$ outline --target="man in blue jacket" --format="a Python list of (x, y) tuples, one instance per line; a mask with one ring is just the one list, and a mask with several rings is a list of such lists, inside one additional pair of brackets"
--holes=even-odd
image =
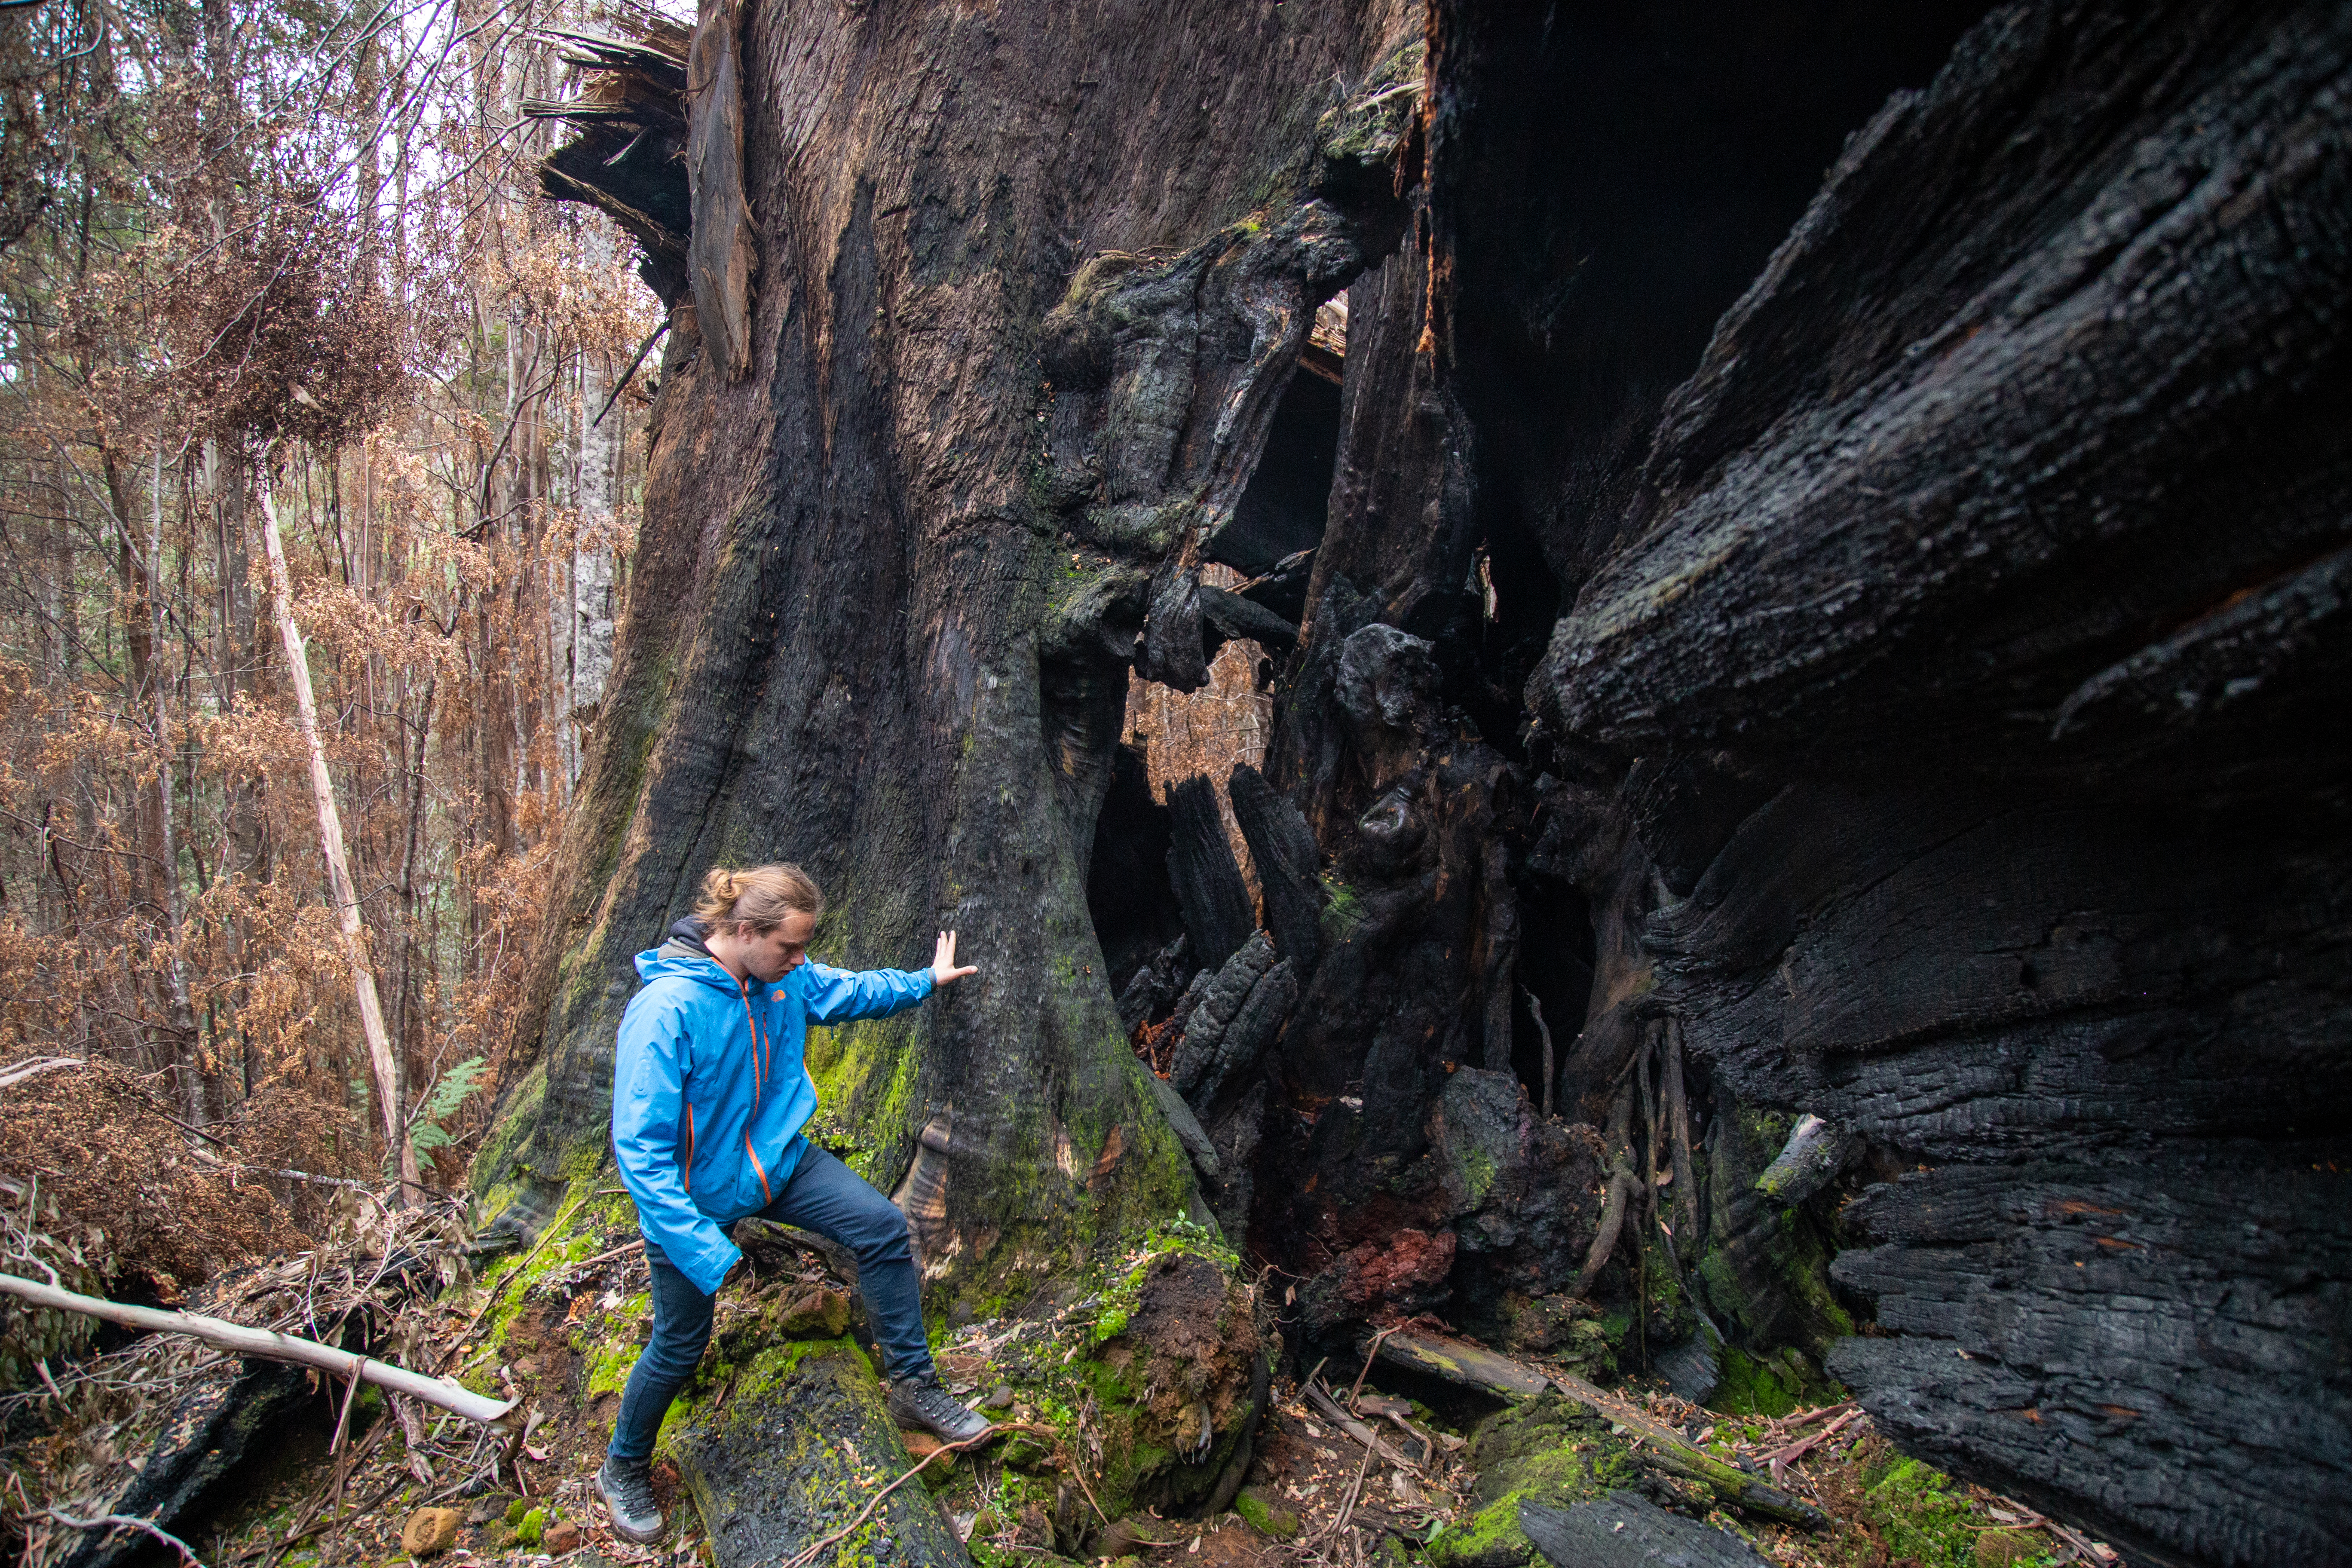
[(891, 1381), (887, 1410), (902, 1426), (924, 1428), (950, 1442), (979, 1436), (989, 1424), (940, 1387), (923, 1329), (919, 1283), (904, 1215), (881, 1194), (801, 1134), (817, 1099), (803, 1057), (806, 1026), (884, 1016), (919, 1004), (936, 988), (977, 972), (955, 963), (955, 932), (940, 932), (929, 970), (844, 972), (805, 959), (824, 899), (813, 881), (795, 866), (711, 870), (693, 918), (675, 922), (666, 943), (635, 960), (644, 985), (628, 1005), (619, 1029), (613, 1100), (613, 1142), (622, 1179), (636, 1205), (652, 1279), (653, 1333), (629, 1377), (597, 1489), (619, 1536), (640, 1544), (660, 1539), (665, 1525), (650, 1482), (650, 1458), (659, 1424), (709, 1342), (717, 1289), (741, 1256), (726, 1228), (748, 1215), (802, 1226), (837, 1240), (855, 1253), (870, 1324)]

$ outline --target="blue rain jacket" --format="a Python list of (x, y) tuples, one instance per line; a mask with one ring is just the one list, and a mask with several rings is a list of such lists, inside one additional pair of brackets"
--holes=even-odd
[(638, 1210), (641, 1230), (700, 1291), (713, 1295), (740, 1254), (723, 1228), (767, 1205), (782, 1189), (806, 1143), (798, 1136), (817, 1104), (814, 1087), (803, 1059), (806, 1026), (884, 1016), (919, 1004), (933, 989), (929, 970), (847, 972), (806, 961), (772, 984), (740, 984), (703, 948), (698, 923), (682, 920), (661, 948), (639, 953), (635, 962), (644, 984), (627, 1005), (618, 1033), (613, 1100), (613, 1141), (620, 1174)]

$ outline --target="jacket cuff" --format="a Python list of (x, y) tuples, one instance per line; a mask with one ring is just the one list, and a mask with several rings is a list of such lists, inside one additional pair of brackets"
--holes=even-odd
[(691, 1271), (687, 1271), (689, 1282), (705, 1296), (716, 1296), (727, 1275), (743, 1255), (732, 1243), (722, 1242), (720, 1246), (698, 1256)]

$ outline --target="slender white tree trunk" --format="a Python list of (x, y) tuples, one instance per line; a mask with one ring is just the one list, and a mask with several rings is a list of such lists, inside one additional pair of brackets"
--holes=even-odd
[[(619, 466), (626, 414), (616, 405), (593, 424), (611, 393), (614, 367), (593, 353), (583, 357), (580, 405), (581, 436), (575, 498), (580, 526), (571, 552), (565, 644), (570, 664), (562, 733), (574, 784), (582, 763), (583, 732), (599, 710), (613, 663), (614, 563), (614, 542)], [(614, 246), (600, 219), (588, 226), (587, 249), (592, 264), (610, 265)]]
[(148, 546), (147, 604), (151, 653), (148, 668), (157, 763), (156, 779), (160, 850), (169, 949), (165, 975), (184, 1110), (192, 1127), (207, 1121), (207, 1101), (185, 958), (181, 950), (184, 916), (174, 831), (174, 777), (167, 705), (162, 598), (163, 575), (163, 434), (158, 430), (153, 458)]
[(350, 966), (387, 1149), (397, 1152), (404, 1199), (421, 1185), (421, 1175), (413, 1143), (406, 1134), (399, 1063), (389, 1038), (369, 960), (356, 890), (349, 869), (342, 830), (320, 731), (302, 638), (292, 613), (289, 575), (274, 508), (274, 491), (266, 469), (257, 474), (262, 531), (273, 606), (295, 696), (299, 726), (307, 752), (310, 784), (341, 931)]

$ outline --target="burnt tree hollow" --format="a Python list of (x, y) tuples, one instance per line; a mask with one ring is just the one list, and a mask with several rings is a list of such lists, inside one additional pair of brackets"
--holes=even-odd
[[(2169, 1563), (2316, 1561), (2351, 1529), (2352, 1263), (2341, 1226), (2352, 987), (2345, 946), (2347, 600), (2349, 12), (2324, 4), (1679, 5), (1646, 12), (1320, 1), (1136, 29), (1112, 13), (1006, 5), (990, 18), (704, 6), (700, 98), (625, 48), (548, 186), (632, 222), (677, 324), (666, 348), (639, 589), (578, 823), (525, 1054), (480, 1180), (526, 1215), (586, 1138), (629, 953), (720, 855), (794, 854), (843, 892), (832, 951), (861, 960), (950, 923), (991, 954), (986, 978), (920, 1026), (856, 1037), (824, 1068), (827, 1137), (920, 1203), (916, 1226), (957, 1300), (1041, 1299), (1150, 1216), (1188, 1212), (1282, 1279), (1290, 1350), (1354, 1347), (1370, 1325), (1427, 1310), (1500, 1343), (1711, 1387), (1739, 1357), (1809, 1390), (1842, 1380), (1906, 1447)], [(1272, 716), (1260, 753), (1164, 780), (1122, 742), (1133, 682), (1198, 695), (1234, 643), (1255, 644)], [(607, 161), (634, 114), (689, 153), (688, 233), (660, 169)], [(1317, 308), (1345, 291), (1346, 353), (1316, 357)]]

